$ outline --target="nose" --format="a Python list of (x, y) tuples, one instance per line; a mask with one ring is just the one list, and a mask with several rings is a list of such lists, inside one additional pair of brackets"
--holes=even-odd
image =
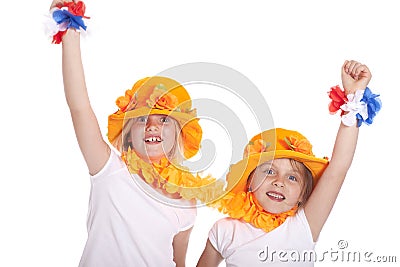
[(146, 124), (146, 131), (157, 131), (159, 126), (157, 122), (153, 119), (149, 117)]
[(282, 187), (280, 188), (284, 187), (284, 183), (282, 178), (278, 177), (276, 177), (276, 178), (272, 180), (272, 185), (276, 186), (277, 187)]

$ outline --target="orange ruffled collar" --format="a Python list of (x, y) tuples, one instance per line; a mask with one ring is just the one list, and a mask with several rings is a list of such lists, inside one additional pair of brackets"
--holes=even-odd
[(270, 213), (264, 210), (251, 192), (244, 192), (234, 193), (230, 192), (225, 196), (214, 204), (213, 206), (218, 208), (219, 211), (227, 215), (232, 218), (242, 220), (252, 225), (257, 228), (264, 230), (265, 232), (269, 232), (273, 230), (279, 226), (284, 223), (288, 216), (292, 216), (296, 213), (297, 209), (297, 205), (287, 212), (276, 214)]
[(127, 152), (123, 152), (122, 157), (128, 168), (128, 171), (132, 174), (138, 174), (149, 184), (164, 190), (168, 193), (173, 194), (178, 193), (183, 199), (190, 200), (195, 199), (200, 201), (203, 203), (209, 203), (214, 201), (223, 194), (224, 182), (221, 181), (209, 176), (202, 178), (198, 174), (194, 175), (185, 167), (181, 166), (178, 164), (169, 162), (168, 159), (164, 158), (158, 163), (149, 163), (142, 160), (134, 151), (129, 148)]
[(177, 164), (169, 162), (165, 157), (158, 163), (150, 163), (143, 161), (133, 150), (129, 149), (123, 153), (122, 158), (127, 166), (130, 173), (139, 175), (149, 184), (164, 190), (168, 193), (173, 194), (178, 193), (183, 199), (190, 200), (195, 199), (211, 207), (218, 208), (219, 211), (235, 219), (239, 219), (265, 231), (269, 232), (284, 223), (287, 217), (292, 216), (297, 212), (297, 206), (286, 212), (278, 214), (274, 214), (264, 211), (251, 192), (244, 192), (234, 193), (224, 191), (224, 182), (209, 176), (202, 178), (198, 174), (194, 175), (186, 168)]

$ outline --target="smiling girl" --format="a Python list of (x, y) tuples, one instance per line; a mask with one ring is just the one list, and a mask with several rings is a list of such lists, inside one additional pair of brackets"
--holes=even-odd
[(331, 113), (342, 109), (342, 121), (339, 127), (330, 163), (326, 158), (315, 157), (309, 140), (297, 131), (279, 128), (267, 130), (253, 137), (245, 148), (243, 159), (232, 166), (227, 176), (227, 195), (214, 205), (229, 216), (216, 222), (210, 231), (204, 251), (198, 262), (198, 267), (208, 267), (217, 266), (224, 259), (227, 266), (313, 266), (313, 259), (301, 258), (291, 260), (289, 252), (301, 254), (312, 251), (324, 224), (330, 213), (352, 161), (355, 152), (359, 129), (361, 122), (371, 123), (375, 114), (380, 108), (380, 101), (370, 91), (367, 86), (372, 76), (367, 66), (355, 61), (345, 61), (341, 70), (344, 92), (335, 87), (330, 94), (333, 101), (330, 106)]
[(54, 43), (62, 43), (62, 68), (65, 95), (72, 119), (78, 143), (87, 165), (91, 181), (91, 190), (87, 223), (88, 237), (79, 266), (85, 267), (142, 266), (184, 266), (189, 237), (196, 217), (195, 201), (199, 200), (206, 203), (215, 198), (214, 193), (216, 187), (212, 186), (200, 188), (200, 185), (210, 184), (215, 180), (207, 176), (203, 179), (190, 173), (181, 163), (195, 155), (200, 148), (202, 133), (195, 110), (192, 106), (191, 98), (185, 88), (176, 81), (167, 77), (149, 77), (139, 80), (116, 101), (118, 110), (108, 117), (108, 143), (103, 137), (88, 96), (81, 57), (80, 42), (80, 33), (69, 22), (79, 22), (85, 9), (83, 2), (54, 0), (50, 8), (54, 18), (60, 18), (60, 31), (54, 36)]

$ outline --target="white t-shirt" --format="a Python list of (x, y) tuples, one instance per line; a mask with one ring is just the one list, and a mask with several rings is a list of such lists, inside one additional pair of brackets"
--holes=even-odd
[(79, 267), (120, 267), (143, 266), (175, 266), (173, 259), (173, 249), (172, 242), (175, 235), (180, 232), (188, 229), (193, 226), (196, 215), (196, 209), (193, 202), (167, 198), (154, 190), (138, 176), (129, 173), (126, 166), (119, 155), (112, 151), (109, 160), (99, 173), (91, 177), (91, 190), (87, 223), (88, 237)]
[(288, 217), (284, 223), (272, 231), (267, 233), (260, 229), (255, 227), (250, 224), (240, 220), (229, 218), (223, 218), (216, 222), (209, 233), (209, 240), (214, 247), (222, 256), (226, 262), (226, 266), (232, 267), (235, 266), (300, 266), (304, 267), (313, 266), (314, 260), (316, 256), (314, 249), (315, 245), (313, 241), (311, 231), (303, 210), (299, 209), (295, 216)]

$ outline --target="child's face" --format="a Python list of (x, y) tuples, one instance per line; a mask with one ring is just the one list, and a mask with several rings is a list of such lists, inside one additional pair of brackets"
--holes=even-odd
[(255, 196), (259, 203), (263, 208), (265, 210), (272, 213), (280, 213), (285, 212), (291, 209), (299, 203), (301, 199), (303, 180), (304, 178), (300, 171), (293, 167), (290, 159), (283, 158), (285, 159), (274, 159), (273, 161), (267, 162), (257, 167), (254, 172), (250, 184)]
[(136, 118), (132, 126), (130, 133), (130, 138), (134, 151), (144, 160), (154, 162), (158, 162), (170, 152), (174, 146), (177, 139), (176, 136), (176, 129), (175, 120), (165, 115), (150, 115)]

